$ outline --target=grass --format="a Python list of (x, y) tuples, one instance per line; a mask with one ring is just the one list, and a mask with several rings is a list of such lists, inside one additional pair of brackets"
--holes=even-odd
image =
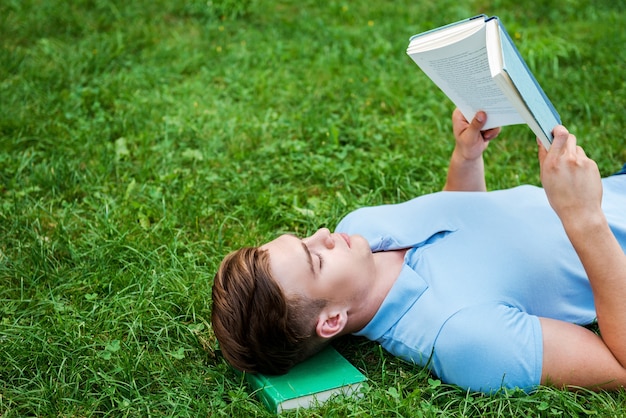
[[(512, 0), (355, 2), (232, 0), (199, 1), (7, 0), (0, 5), (0, 416), (269, 416), (219, 355), (209, 320), (211, 280), (221, 258), (233, 248), (264, 242), (285, 231), (306, 234), (323, 225), (332, 227), (345, 213), (359, 206), (398, 201), (441, 189), (452, 144), (449, 117), (453, 107), (404, 54), (409, 35), (478, 13), (499, 14), (566, 123), (606, 175), (617, 170), (626, 159), (624, 143), (626, 91), (624, 79), (626, 9), (621, 2), (572, 0), (516, 2)], [(383, 353), (374, 343), (348, 338), (338, 343), (339, 349), (371, 378), (361, 401), (337, 399), (317, 409), (286, 414), (292, 416), (625, 416), (626, 393), (571, 393), (543, 387), (531, 396), (509, 391), (490, 397), (464, 392)], [(486, 153), (489, 187), (493, 189), (538, 182), (534, 139), (527, 127), (508, 127)]]

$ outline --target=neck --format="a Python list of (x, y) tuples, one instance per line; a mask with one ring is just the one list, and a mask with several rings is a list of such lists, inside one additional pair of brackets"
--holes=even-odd
[(353, 333), (359, 331), (369, 323), (379, 309), (383, 302), (399, 275), (403, 266), (404, 258), (407, 249), (390, 251), (378, 252), (373, 254), (376, 273), (376, 279), (372, 287), (365, 298), (359, 302), (358, 308), (352, 312), (351, 320), (349, 324), (346, 328), (347, 333)]

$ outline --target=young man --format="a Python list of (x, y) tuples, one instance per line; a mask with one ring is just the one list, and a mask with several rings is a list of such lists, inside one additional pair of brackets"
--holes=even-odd
[[(531, 390), (539, 384), (614, 389), (626, 384), (626, 234), (626, 175), (617, 175), (601, 180), (597, 167), (576, 144), (576, 140), (562, 125), (554, 129), (554, 143), (548, 152), (539, 144), (540, 175), (545, 189), (528, 186), (486, 193), (482, 153), (500, 129), (481, 131), (487, 116), (480, 111), (469, 124), (457, 109), (452, 116), (456, 143), (443, 192), (423, 196), (400, 204), (358, 209), (344, 218), (333, 233), (324, 228), (304, 240), (286, 234), (260, 247), (243, 249), (226, 256), (214, 280), (212, 323), (226, 359), (241, 370), (282, 373), (339, 335), (358, 334), (379, 342), (386, 350), (410, 362), (426, 366), (443, 380), (474, 391), (492, 392), (506, 386)], [(583, 327), (597, 320), (602, 337)]]

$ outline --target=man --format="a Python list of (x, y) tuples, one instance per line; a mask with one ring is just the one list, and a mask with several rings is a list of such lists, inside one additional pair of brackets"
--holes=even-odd
[[(554, 128), (554, 141), (549, 151), (538, 145), (543, 189), (530, 186), (486, 193), (482, 154), (499, 129), (481, 131), (487, 116), (481, 111), (469, 124), (457, 109), (452, 116), (455, 143), (444, 191), (399, 204), (358, 209), (341, 220), (334, 234), (324, 228), (304, 240), (286, 234), (260, 247), (243, 249), (227, 256), (216, 275), (213, 290), (213, 327), (226, 358), (240, 370), (282, 373), (340, 335), (355, 334), (380, 342), (386, 350), (410, 362), (425, 365), (443, 380), (475, 391), (492, 392), (504, 386), (531, 390), (539, 384), (614, 389), (626, 383), (626, 274), (626, 176), (614, 176), (601, 181), (597, 167), (576, 144), (576, 139), (562, 126)], [(584, 327), (597, 319), (602, 338)]]

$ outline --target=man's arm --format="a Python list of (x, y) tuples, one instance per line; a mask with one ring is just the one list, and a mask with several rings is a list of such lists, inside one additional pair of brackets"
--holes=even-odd
[(448, 191), (486, 191), (484, 172), (483, 152), (487, 148), (489, 141), (495, 138), (500, 132), (500, 128), (496, 128), (485, 131), (481, 131), (487, 119), (485, 112), (478, 112), (470, 124), (459, 110), (455, 109), (452, 116), (453, 128), (455, 139), (455, 148), (451, 157), (447, 175), (446, 183), (443, 190)]
[(613, 390), (626, 386), (626, 370), (618, 361), (601, 337), (590, 330), (581, 326), (553, 319), (540, 318), (543, 340), (543, 363), (541, 384), (574, 389), (582, 387), (594, 390)]
[[(565, 376), (572, 371), (581, 367), (567, 361), (569, 354), (573, 361), (587, 361), (591, 358), (597, 358), (592, 363), (608, 377), (616, 378), (620, 385), (626, 384), (626, 286), (626, 255), (610, 229), (601, 207), (602, 185), (597, 165), (576, 144), (576, 138), (560, 125), (554, 131), (554, 140), (549, 152), (539, 144), (539, 158), (541, 169), (541, 179), (549, 201), (559, 218), (587, 273), (593, 292), (601, 337), (580, 335), (580, 343), (575, 336), (584, 332), (561, 324), (553, 324), (543, 319), (545, 343), (548, 347), (545, 356), (544, 378), (548, 374)], [(556, 337), (554, 352), (550, 350), (550, 341)], [(571, 342), (572, 347), (564, 346), (561, 338)], [(560, 353), (559, 346), (563, 347), (564, 353)], [(561, 383), (568, 384), (567, 378)]]

